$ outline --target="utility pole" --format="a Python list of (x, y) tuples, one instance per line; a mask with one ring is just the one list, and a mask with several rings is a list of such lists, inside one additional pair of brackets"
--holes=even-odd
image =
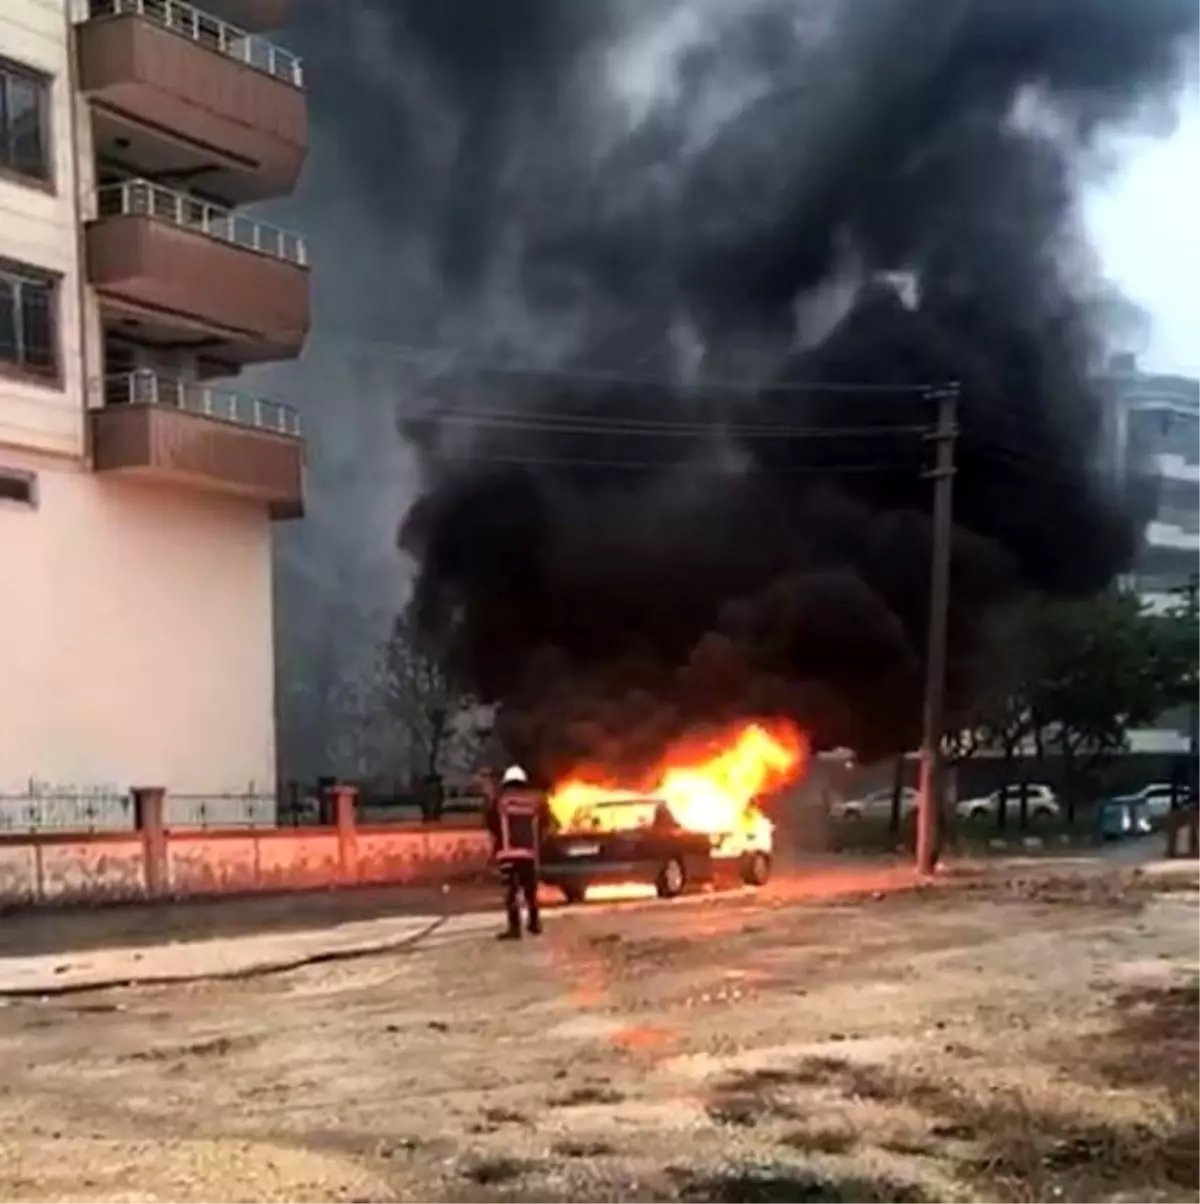
[(916, 841), (916, 861), (919, 874), (930, 875), (935, 869), (940, 849), (941, 744), (945, 689), (952, 524), (959, 385), (954, 382), (931, 392), (930, 399), (937, 401), (937, 424), (928, 437), (935, 446), (934, 468), (925, 474), (934, 484), (932, 545), (926, 675), (920, 767)]

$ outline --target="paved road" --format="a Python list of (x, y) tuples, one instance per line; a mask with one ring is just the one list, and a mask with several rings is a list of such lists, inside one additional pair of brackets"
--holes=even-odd
[(436, 888), (375, 888), (215, 899), (184, 900), (168, 903), (16, 911), (0, 919), (0, 957), (119, 946), (133, 947), (190, 940), (317, 929), (339, 924), (392, 917), (467, 914), (495, 909), (499, 900), (496, 887), (483, 883), (444, 890)]
[(1165, 838), (1162, 833), (1156, 832), (1149, 835), (1123, 840), (1108, 842), (1100, 846), (1100, 856), (1109, 861), (1129, 863), (1138, 863), (1156, 861), (1164, 856)]
[[(0, 957), (0, 997), (49, 996), (134, 983), (141, 985), (202, 979), (241, 977), (411, 947), (431, 945), (496, 933), (502, 925), (496, 893), (477, 889), (450, 893), (396, 889), (359, 898), (348, 892), (335, 903), (330, 896), (260, 900), (229, 901), (154, 909), (145, 907), (63, 915), (51, 927), (45, 916), (25, 917), (30, 923), (17, 922)], [(691, 934), (740, 922), (736, 917), (771, 912), (791, 904), (904, 889), (914, 883), (912, 868), (883, 863), (810, 865), (805, 872), (786, 875), (763, 889), (744, 887), (686, 895), (664, 903), (649, 893), (632, 898), (590, 900), (582, 909), (551, 903), (546, 919), (552, 930), (562, 912), (583, 912), (588, 919), (615, 912), (634, 913), (625, 923), (639, 931), (678, 930)]]
[[(118, 947), (135, 948), (179, 942), (321, 930), (343, 925), (409, 917), (444, 917), (498, 912), (501, 902), (498, 883), (484, 881), (447, 888), (389, 887), (159, 903), (17, 911), (0, 918), (0, 958), (7, 958)], [(853, 889), (855, 878), (863, 878), (864, 889), (874, 889), (880, 874), (910, 876), (906, 863), (877, 858), (859, 861), (843, 857), (815, 859), (779, 872), (763, 896), (768, 900), (817, 895), (833, 890)], [(549, 909), (563, 905), (550, 891)], [(646, 899), (619, 904), (632, 907), (646, 906)]]
[[(142, 904), (19, 911), (0, 917), (0, 958), (117, 947), (140, 947), (211, 938), (277, 934), (324, 929), (346, 924), (406, 917), (451, 916), (496, 912), (500, 904), (499, 887), (493, 882), (448, 888), (388, 887), (218, 899), (184, 900), (167, 904)], [(881, 873), (901, 880), (911, 876), (908, 862), (900, 858), (855, 858), (845, 855), (816, 858), (781, 870), (763, 895), (766, 902), (843, 890), (859, 875), (866, 889), (874, 889)], [(1091, 853), (1090, 857), (1125, 862), (1147, 861), (1161, 856), (1162, 840), (1157, 835), (1140, 841), (1118, 842)], [(1059, 855), (1078, 856), (1078, 852), (1065, 851)]]

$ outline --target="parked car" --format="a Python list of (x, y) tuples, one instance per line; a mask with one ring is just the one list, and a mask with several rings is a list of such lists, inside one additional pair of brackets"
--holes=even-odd
[[(886, 819), (890, 817), (893, 803), (893, 790), (889, 788), (870, 793), (860, 798), (836, 801), (830, 807), (830, 814), (833, 818), (856, 821), (866, 819)], [(918, 791), (910, 787), (904, 787), (901, 792), (901, 815), (905, 818), (916, 811), (919, 796)]]
[[(1026, 786), (1028, 814), (1033, 820), (1044, 821), (1057, 818), (1061, 811), (1054, 789), (1047, 785), (1030, 783)], [(1000, 802), (1000, 791), (996, 790), (988, 795), (960, 800), (956, 806), (956, 813), (961, 818), (976, 822), (997, 818)], [(1007, 814), (1015, 816), (1019, 814), (1020, 804), (1020, 789), (1016, 786), (1010, 786), (1007, 791)]]
[(1135, 833), (1142, 834), (1161, 828), (1171, 810), (1173, 786), (1166, 782), (1157, 782), (1146, 785), (1137, 791), (1112, 797), (1102, 800), (1100, 806), (1101, 811), (1100, 824), (1102, 834), (1107, 840)]
[(1149, 817), (1136, 802), (1120, 798), (1103, 800), (1099, 806), (1099, 828), (1102, 840), (1116, 840), (1134, 836), (1146, 835), (1153, 830)]
[(1135, 802), (1154, 827), (1160, 827), (1172, 809), (1173, 786), (1169, 783), (1159, 782), (1147, 785), (1132, 795), (1122, 797)]

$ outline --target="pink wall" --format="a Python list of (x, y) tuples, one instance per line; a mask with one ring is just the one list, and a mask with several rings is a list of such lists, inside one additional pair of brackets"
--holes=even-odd
[[(330, 828), (192, 831), (172, 830), (165, 834), (164, 894), (172, 896), (239, 894), (363, 885), (410, 884), (462, 880), (486, 869), (491, 842), (482, 828), (439, 826), (337, 830)], [(149, 847), (138, 834), (0, 836), (0, 904), (27, 902), (108, 901), (143, 896), (147, 891), (146, 855)]]

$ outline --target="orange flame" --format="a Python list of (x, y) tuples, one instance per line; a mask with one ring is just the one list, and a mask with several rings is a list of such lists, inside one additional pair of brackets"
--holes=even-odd
[(650, 821), (646, 806), (648, 800), (662, 800), (681, 828), (717, 835), (768, 823), (755, 804), (755, 799), (800, 777), (807, 761), (808, 745), (802, 733), (789, 723), (760, 721), (736, 725), (713, 736), (686, 738), (669, 748), (656, 770), (640, 783), (619, 782), (595, 769), (584, 769), (556, 786), (548, 802), (557, 823), (562, 830), (610, 830), (634, 827)]

